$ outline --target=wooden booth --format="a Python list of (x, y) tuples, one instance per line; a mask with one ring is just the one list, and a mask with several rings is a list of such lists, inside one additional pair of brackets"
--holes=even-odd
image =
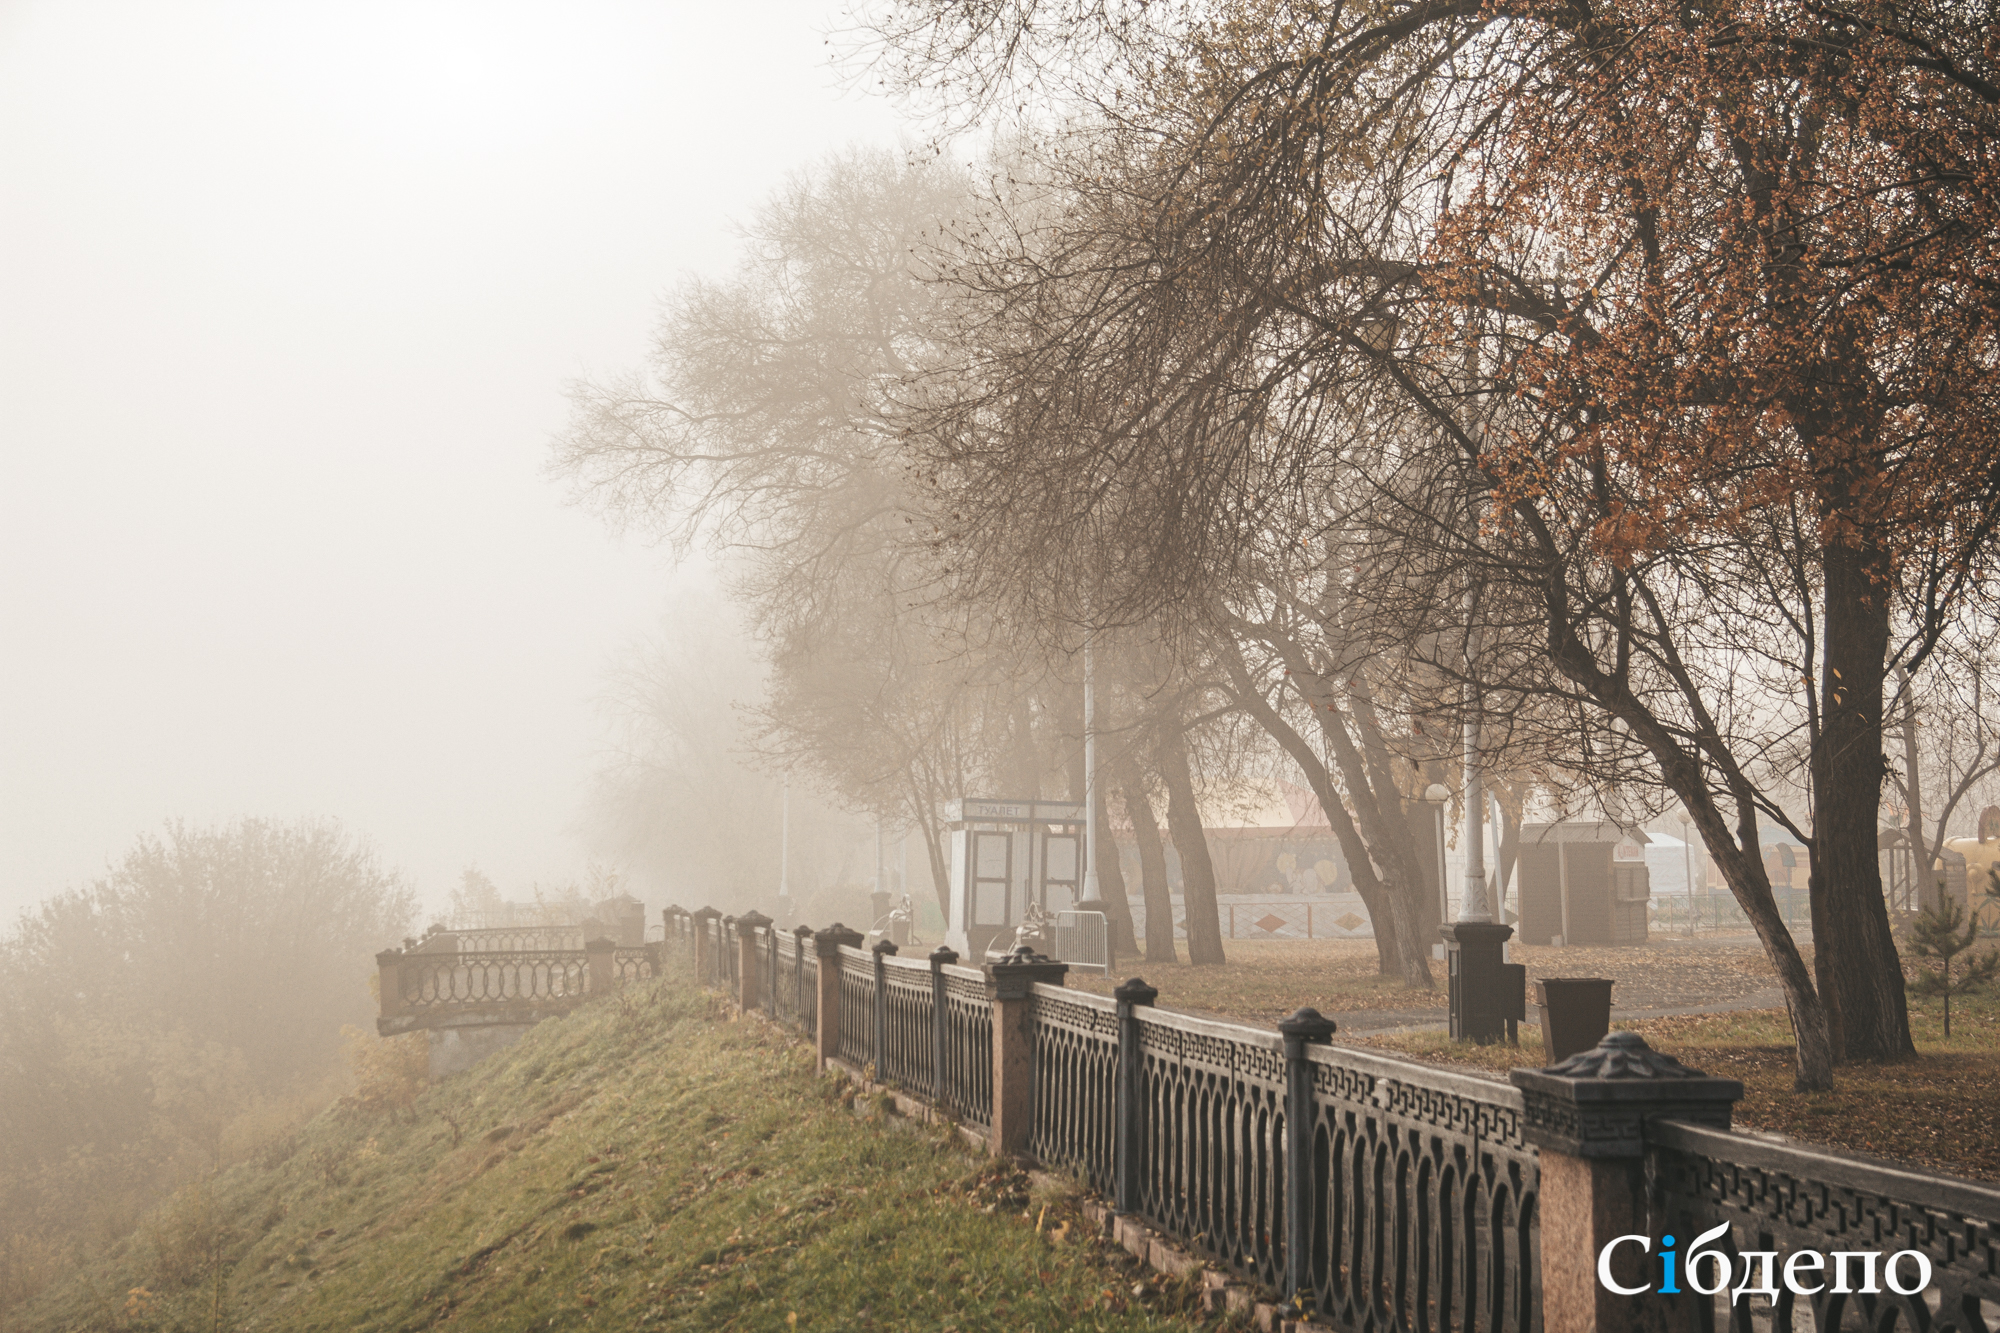
[(1517, 940), (1526, 944), (1621, 945), (1644, 943), (1648, 937), (1649, 878), (1643, 846), (1650, 841), (1641, 829), (1622, 829), (1612, 822), (1524, 823), (1519, 835)]
[(976, 965), (989, 949), (1023, 922), (1031, 906), (1052, 914), (1072, 910), (1081, 896), (1085, 808), (1079, 803), (1038, 800), (985, 800), (965, 797), (948, 803), (950, 906), (945, 942), (969, 965)]

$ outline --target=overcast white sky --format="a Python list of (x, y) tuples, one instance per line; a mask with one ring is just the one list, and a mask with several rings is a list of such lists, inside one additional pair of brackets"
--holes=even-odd
[(601, 733), (591, 703), (608, 657), (653, 624), (668, 574), (660, 554), (611, 539), (541, 471), (569, 378), (633, 365), (643, 353), (658, 297), (684, 273), (725, 269), (739, 220), (792, 169), (846, 143), (898, 141), (894, 108), (839, 89), (824, 39), (839, 17), (829, 0), (509, 3), (0, 0), (0, 870), (3, 916), (87, 879), (162, 819), (332, 814), (369, 838), (433, 900), (474, 860), (508, 888), (574, 874), (583, 856), (569, 832)]

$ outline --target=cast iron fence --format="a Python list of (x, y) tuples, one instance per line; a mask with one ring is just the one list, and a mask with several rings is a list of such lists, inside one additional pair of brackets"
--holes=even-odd
[[(1645, 1160), (1650, 1231), (1681, 1236), (1684, 1247), (1718, 1224), (1729, 1229), (1709, 1245), (1726, 1256), (1730, 1278), (1711, 1299), (1696, 1295), (1684, 1262), (1681, 1299), (1694, 1302), (1699, 1329), (1712, 1330), (1723, 1323), (1734, 1333), (1762, 1330), (1906, 1330), (1910, 1333), (1989, 1333), (2000, 1326), (2000, 1190), (1737, 1132), (1661, 1120), (1647, 1126)], [(1751, 1285), (1751, 1267), (1769, 1264), (1771, 1273), (1792, 1273), (1793, 1255), (1820, 1255), (1817, 1261), (1798, 1259), (1801, 1286), (1819, 1288), (1816, 1294), (1800, 1294), (1789, 1280), (1770, 1282), (1774, 1297), (1734, 1299), (1734, 1288)], [(1901, 1251), (1914, 1251), (1928, 1261), (1933, 1277), (1928, 1290), (1898, 1291), (1913, 1276), (1914, 1261), (1901, 1265), (1895, 1282), (1879, 1267)], [(1750, 1254), (1775, 1254), (1753, 1265)]]
[[(1540, 1152), (1528, 1138), (1522, 1089), (1496, 1079), (1327, 1044), (1332, 1025), (1302, 1011), (1274, 1032), (1158, 1010), (1144, 983), (1127, 983), (1112, 999), (1042, 983), (1027, 991), (1026, 1052), (1032, 1087), (1022, 1147), (1041, 1164), (1067, 1170), (1174, 1242), (1290, 1296), (1336, 1327), (1358, 1333), (1538, 1333), (1543, 1324)], [(1793, 1253), (1917, 1250), (1938, 1275), (1928, 1296), (1879, 1288), (1799, 1296), (1784, 1284), (1762, 1308), (1723, 1297), (1697, 1303), (1695, 1326), (1707, 1333), (1773, 1333), (1791, 1329), (1993, 1333), (2000, 1329), (2000, 1190), (1669, 1119), (1648, 1119), (1618, 1151), (1643, 1152), (1645, 1227), (1653, 1236), (1729, 1228), (1715, 1246), (1733, 1264), (1767, 1252), (1781, 1268)], [(947, 949), (920, 960), (853, 946), (805, 933), (770, 935), (758, 954), (761, 1003), (778, 1019), (818, 1038), (819, 965), (838, 967), (830, 988), (839, 1005), (831, 1055), (931, 1101), (954, 1120), (1006, 1137), (996, 1120), (995, 976), (958, 965)], [(670, 916), (666, 947), (692, 958), (698, 930), (714, 929), (701, 950), (718, 981), (732, 981), (733, 922)]]

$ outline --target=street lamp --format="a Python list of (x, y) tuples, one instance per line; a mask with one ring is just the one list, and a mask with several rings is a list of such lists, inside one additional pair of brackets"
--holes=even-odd
[(1086, 631), (1083, 644), (1084, 696), (1084, 753), (1086, 818), (1083, 851), (1082, 900), (1101, 900), (1096, 865), (1098, 826), (1095, 757), (1094, 696), (1094, 670), (1091, 632)]
[[(1511, 1042), (1517, 1041), (1517, 1023), (1525, 1017), (1525, 967), (1504, 962), (1504, 947), (1514, 930), (1494, 920), (1488, 897), (1484, 853), (1484, 802), (1481, 730), (1483, 703), (1479, 680), (1481, 638), (1479, 628), (1480, 579), (1469, 576), (1462, 600), (1465, 622), (1462, 772), (1466, 851), (1466, 870), (1457, 919), (1441, 927), (1448, 964), (1451, 1037), (1486, 1044), (1504, 1036)], [(1470, 530), (1476, 538), (1481, 501), (1475, 472), (1470, 497)], [(1474, 422), (1475, 436), (1483, 442), (1483, 425)], [(1476, 349), (1467, 355), (1476, 369)]]

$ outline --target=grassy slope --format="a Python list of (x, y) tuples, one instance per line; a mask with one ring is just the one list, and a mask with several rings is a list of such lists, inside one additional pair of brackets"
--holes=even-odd
[(1119, 1251), (1063, 1239), (1070, 1203), (1030, 1197), (1018, 1173), (967, 1156), (946, 1132), (857, 1118), (850, 1090), (814, 1073), (804, 1048), (759, 1021), (729, 1021), (721, 1005), (671, 984), (630, 990), (536, 1029), (516, 1047), (394, 1112), (336, 1107), (258, 1163), (236, 1167), (178, 1198), (98, 1262), (42, 1294), (15, 1327), (34, 1330), (413, 1329), (447, 1322), (478, 1331), (585, 1327), (693, 1329), (1184, 1329), (1185, 1290), (1133, 1272)]

